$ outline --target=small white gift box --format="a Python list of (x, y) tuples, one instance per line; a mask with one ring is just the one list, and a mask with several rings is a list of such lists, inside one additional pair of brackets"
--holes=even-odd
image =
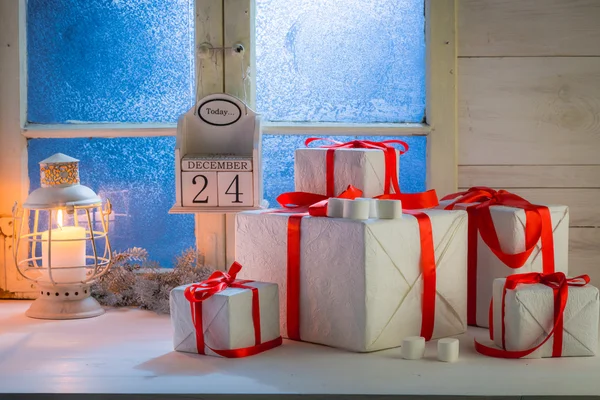
[[(586, 283), (579, 277), (571, 280), (566, 280), (561, 284), (566, 286), (566, 303), (563, 313), (562, 325), (557, 325), (561, 332), (556, 332), (549, 337), (556, 323), (555, 312), (555, 298), (560, 295), (558, 288), (559, 279), (552, 278), (549, 283), (544, 283), (544, 277), (541, 283), (518, 283), (505, 287), (507, 279), (500, 278), (493, 281), (493, 340), (496, 345), (510, 352), (525, 352), (536, 347), (548, 338), (546, 342), (537, 349), (523, 357), (532, 358), (553, 357), (553, 351), (555, 356), (596, 356), (598, 345), (598, 327), (600, 308), (599, 293), (597, 288)], [(510, 276), (511, 281), (518, 282), (524, 277), (544, 274), (523, 274)], [(545, 275), (552, 277), (565, 275), (561, 273)], [(504, 297), (504, 311), (502, 302)], [(553, 349), (556, 343), (557, 349)]]
[[(382, 148), (302, 148), (295, 150), (295, 190), (299, 191), (325, 195), (329, 197), (336, 197), (350, 185), (363, 190), (363, 196), (368, 198), (399, 191), (398, 183), (400, 156), (403, 152), (392, 148), (384, 143), (355, 141), (347, 144), (356, 143), (368, 143), (364, 145), (382, 146)], [(333, 183), (332, 181), (333, 191), (328, 190), (328, 168), (332, 168)], [(328, 152), (333, 159), (333, 165), (328, 164)], [(407, 145), (399, 141), (394, 141), (402, 144), (407, 150)]]
[[(255, 354), (269, 349), (281, 344), (279, 324), (279, 301), (277, 285), (272, 283), (234, 280), (236, 271), (231, 275), (217, 271), (211, 278), (199, 284), (179, 286), (170, 292), (170, 312), (174, 332), (173, 341), (175, 350), (185, 352), (227, 357), (238, 357)], [(228, 280), (227, 287), (219, 286), (220, 291), (213, 290), (215, 285), (201, 285), (216, 278), (227, 276), (220, 281)], [(208, 290), (215, 292), (207, 296), (202, 292)], [(194, 296), (199, 299), (207, 297), (201, 301), (195, 301)]]

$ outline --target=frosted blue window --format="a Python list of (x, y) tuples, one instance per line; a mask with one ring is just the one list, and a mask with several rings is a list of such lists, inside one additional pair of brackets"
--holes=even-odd
[(256, 86), (257, 108), (268, 120), (277, 121), (370, 122), (422, 122), (425, 110), (425, 26), (423, 0), (379, 0), (375, 1), (345, 0), (316, 1), (311, 0), (256, 0)]
[[(278, 206), (275, 199), (280, 194), (285, 192), (294, 191), (294, 150), (304, 147), (304, 142), (308, 136), (300, 135), (263, 135), (263, 164), (264, 198), (269, 201), (270, 207)], [(329, 138), (344, 142), (358, 139), (378, 141), (389, 139), (399, 139), (405, 141), (409, 146), (409, 151), (400, 157), (400, 187), (402, 191), (407, 193), (424, 191), (426, 186), (425, 182), (426, 176), (426, 137), (422, 136), (402, 137), (363, 136), (359, 137), (339, 136), (329, 136)]]
[(109, 232), (113, 249), (120, 250), (135, 246), (144, 248), (149, 251), (150, 257), (165, 267), (172, 266), (173, 259), (182, 251), (195, 245), (194, 234), (194, 219), (192, 215), (171, 215), (167, 213), (175, 202), (174, 153), (175, 137), (153, 137), (151, 138), (82, 139), (29, 139), (28, 158), (29, 175), (32, 191), (40, 186), (39, 161), (59, 152), (67, 154), (80, 160), (80, 173), (81, 183), (92, 188), (104, 199), (109, 198), (113, 205), (114, 220), (110, 221)]
[(175, 122), (178, 116), (192, 106), (194, 97), (194, 0), (27, 0), (28, 121), (35, 123), (114, 122)]

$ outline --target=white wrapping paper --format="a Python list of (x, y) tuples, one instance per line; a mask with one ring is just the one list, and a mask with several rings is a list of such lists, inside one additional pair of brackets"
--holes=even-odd
[[(492, 297), (492, 287), (494, 279), (506, 277), (510, 275), (531, 272), (543, 272), (541, 245), (541, 239), (538, 243), (526, 263), (520, 269), (512, 269), (508, 267), (495, 255), (478, 234), (477, 255), (477, 306), (476, 321), (478, 326), (489, 327), (488, 315), (490, 302)], [(514, 254), (525, 251), (525, 223), (526, 219), (524, 210), (505, 206), (492, 206), (490, 210), (501, 248), (505, 253)], [(552, 222), (554, 245), (555, 272), (561, 272), (568, 273), (569, 210), (567, 206), (561, 205), (548, 205)], [(473, 204), (457, 204), (456, 209), (465, 209)], [(452, 201), (440, 201), (440, 209), (447, 205)]]
[[(367, 352), (400, 346), (404, 337), (420, 335), (421, 319), (422, 280), (420, 266), (420, 245), (418, 224), (414, 216), (405, 215), (402, 219), (357, 221), (337, 218), (303, 217), (301, 224), (300, 305), (300, 334), (302, 340), (359, 352)], [(433, 337), (438, 338), (463, 333), (466, 329), (466, 213), (462, 211), (447, 212), (438, 210), (428, 210), (432, 224), (437, 270), (437, 294)], [(276, 282), (280, 289), (280, 318), (283, 334), (287, 335), (286, 323), (287, 275), (287, 214), (268, 214), (263, 211), (250, 211), (237, 214), (236, 258), (244, 267), (240, 274), (244, 278)]]
[[(202, 305), (204, 334), (205, 343), (214, 349), (223, 350), (242, 348), (255, 345), (254, 326), (252, 316), (252, 291), (248, 289), (228, 288), (204, 301)], [(171, 319), (174, 331), (173, 341), (175, 351), (198, 353), (196, 338), (196, 331), (191, 316), (191, 305), (184, 295), (185, 288), (190, 285), (183, 285), (172, 290), (170, 296), (170, 307)], [(259, 289), (259, 298), (261, 338), (262, 343), (275, 339), (280, 336), (279, 323), (279, 310), (278, 289), (275, 283), (251, 282), (244, 285), (255, 287)], [(219, 356), (206, 347), (206, 355)]]
[[(541, 284), (519, 284), (515, 290), (507, 290), (505, 301), (505, 338), (506, 350), (526, 350), (534, 347), (543, 341), (551, 330), (554, 324), (554, 301), (553, 290), (548, 286)], [(562, 356), (591, 356), (596, 355), (598, 346), (598, 327), (600, 308), (598, 289), (588, 284), (584, 287), (568, 286), (568, 298), (564, 313), (564, 328), (562, 352)], [(501, 306), (503, 288), (506, 279), (502, 278), (494, 280), (493, 286), (494, 306), (494, 341), (497, 346), (502, 347), (501, 318)], [(526, 358), (534, 358), (551, 357), (554, 338), (550, 338), (544, 345)]]
[[(373, 149), (335, 149), (334, 172), (335, 195), (338, 195), (352, 185), (363, 191), (363, 197), (374, 197), (384, 193), (385, 173), (385, 158), (383, 150)], [(326, 195), (326, 155), (327, 149), (321, 148), (303, 148), (295, 150), (295, 190)], [(400, 155), (397, 150), (397, 165), (399, 174)]]

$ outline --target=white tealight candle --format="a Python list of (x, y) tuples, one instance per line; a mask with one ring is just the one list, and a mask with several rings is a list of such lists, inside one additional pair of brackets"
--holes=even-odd
[(345, 202), (344, 209), (343, 217), (348, 219), (359, 220), (365, 220), (369, 218), (370, 204), (370, 199), (356, 199)]
[(327, 211), (327, 216), (333, 218), (341, 218), (343, 217), (344, 207), (344, 203), (350, 200), (339, 198), (331, 198), (328, 200)]
[(407, 337), (403, 340), (401, 348), (401, 355), (404, 359), (413, 360), (421, 359), (424, 355), (425, 347), (425, 337), (415, 336), (413, 337)]
[(455, 338), (445, 338), (439, 340), (437, 345), (438, 355), (438, 360), (445, 362), (454, 362), (458, 360), (459, 356), (459, 340)]
[(377, 199), (369, 198), (359, 198), (356, 200), (361, 200), (368, 201), (369, 203), (369, 217), (370, 219), (374, 219), (378, 218), (378, 209), (377, 211), (378, 205), (378, 201)]
[(377, 204), (378, 204), (378, 217), (381, 219), (395, 219), (402, 218), (402, 204), (400, 200), (379, 200)]
[[(78, 226), (61, 227), (61, 216), (59, 212), (58, 218), (59, 220), (59, 228), (52, 230), (50, 236), (48, 231), (43, 232), (41, 236), (42, 242), (42, 267), (46, 269), (43, 273), (43, 280), (50, 281), (48, 266), (49, 258), (53, 281), (57, 283), (79, 282), (84, 280), (86, 275), (86, 268), (78, 268), (86, 265), (86, 232), (85, 228)], [(57, 267), (65, 267), (65, 269), (54, 269)], [(51, 242), (51, 248), (48, 240), (50, 238)], [(50, 257), (47, 255), (50, 251)]]

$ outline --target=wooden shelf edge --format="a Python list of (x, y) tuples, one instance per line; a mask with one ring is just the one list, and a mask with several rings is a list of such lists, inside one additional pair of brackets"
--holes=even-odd
[(262, 210), (266, 210), (266, 208), (258, 207), (187, 207), (175, 205), (169, 210), (169, 214), (227, 214), (236, 213), (244, 211)]

